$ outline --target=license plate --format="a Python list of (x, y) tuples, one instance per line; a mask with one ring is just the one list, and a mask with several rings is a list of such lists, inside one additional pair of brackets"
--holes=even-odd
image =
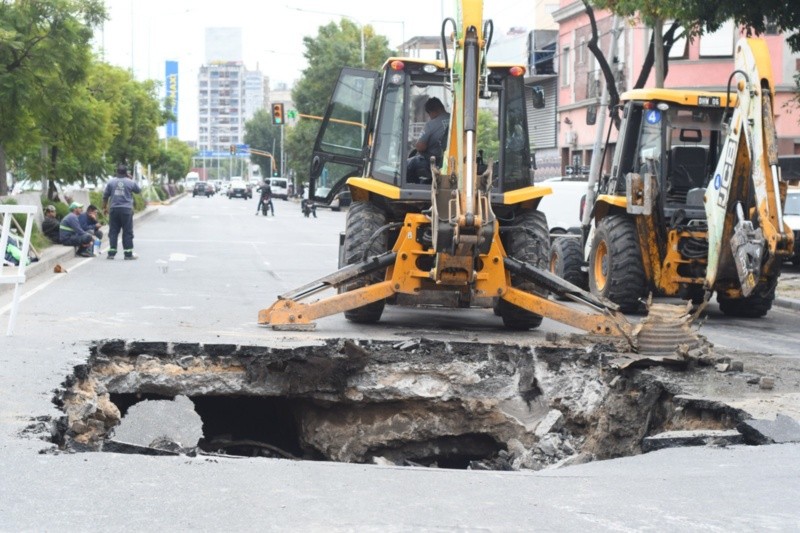
[(698, 99), (698, 105), (703, 106), (712, 106), (719, 107), (721, 104), (720, 97), (714, 96), (715, 97), (703, 96), (699, 96)]

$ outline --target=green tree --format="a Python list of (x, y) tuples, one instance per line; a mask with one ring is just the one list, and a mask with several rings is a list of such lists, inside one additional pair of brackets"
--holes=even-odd
[(499, 156), (500, 146), (498, 134), (498, 120), (494, 113), (486, 109), (479, 109), (478, 114), (478, 137), (477, 144), (483, 152), (485, 162), (493, 161), (499, 161)]
[[(292, 92), (292, 97), (299, 113), (314, 116), (321, 116), (324, 112), (342, 66), (361, 67), (361, 28), (350, 20), (342, 19), (339, 24), (333, 23), (319, 27), (317, 37), (304, 37), (303, 41), (305, 48), (304, 54), (308, 65)], [(300, 181), (308, 181), (311, 155), (319, 123), (313, 119), (303, 119), (293, 128), (289, 128), (285, 141), (289, 167), (294, 171)], [(363, 26), (365, 49), (365, 68), (377, 70), (392, 53), (384, 36), (376, 34), (371, 25)]]
[[(253, 118), (245, 123), (245, 131), (244, 142), (254, 149), (269, 152), (273, 154), (275, 158), (274, 164), (278, 169), (281, 158), (280, 135), (281, 135), (280, 128), (288, 126), (278, 126), (273, 124), (271, 113), (265, 109), (260, 109), (254, 114)], [(269, 157), (253, 154), (251, 157), (252, 162), (260, 166), (262, 172), (262, 176), (271, 176), (273, 163)]]
[(170, 182), (177, 181), (183, 178), (191, 168), (192, 162), (192, 158), (195, 154), (195, 150), (186, 143), (177, 139), (169, 139), (165, 145), (159, 142), (159, 153), (154, 162), (153, 169), (155, 173), (165, 178)]
[[(48, 195), (51, 200), (57, 199), (55, 183), (72, 183), (83, 179), (85, 175), (96, 176), (104, 151), (113, 138), (110, 131), (111, 115), (109, 104), (97, 100), (85, 80), (65, 86), (57, 76), (52, 76), (43, 82), (44, 93), (50, 95), (33, 108), (35, 118), (42, 145), (47, 148), (48, 154), (46, 169), (42, 169), (49, 179)], [(94, 66), (90, 62), (89, 71)]]
[(149, 161), (155, 159), (158, 154), (158, 137), (157, 128), (165, 124), (168, 117), (167, 111), (158, 97), (158, 82), (151, 80), (138, 81), (129, 76), (122, 88), (123, 105), (119, 108), (121, 112), (117, 115), (119, 130), (109, 148), (108, 152), (113, 161), (120, 162)]
[(0, 194), (7, 193), (6, 172), (6, 150), (10, 148), (20, 153), (31, 150), (26, 142), (41, 140), (29, 129), (37, 126), (37, 120), (48, 116), (46, 100), (54, 95), (50, 92), (57, 81), (58, 90), (70, 92), (70, 87), (80, 84), (85, 78), (90, 56), (92, 30), (106, 18), (104, 3), (99, 0), (39, 0), (35, 1), (0, 2), (0, 116), (3, 122), (0, 132)]

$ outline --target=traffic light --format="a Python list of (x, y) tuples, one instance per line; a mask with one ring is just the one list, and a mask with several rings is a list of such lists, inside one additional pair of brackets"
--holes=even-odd
[(279, 176), (279, 172), (276, 170), (274, 170), (273, 173), (273, 177), (277, 177)]
[(236, 145), (232, 144), (230, 146), (230, 155), (236, 155), (237, 150), (236, 149)]
[(277, 103), (272, 105), (272, 117), (274, 125), (284, 125), (284, 103)]

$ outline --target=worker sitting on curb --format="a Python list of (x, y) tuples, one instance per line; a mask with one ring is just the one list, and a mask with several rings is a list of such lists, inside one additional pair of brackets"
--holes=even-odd
[(69, 207), (69, 213), (62, 219), (59, 227), (60, 231), (60, 241), (62, 245), (75, 247), (76, 256), (87, 257), (95, 257), (92, 251), (92, 247), (94, 240), (94, 236), (90, 233), (82, 229), (79, 220), (79, 216), (84, 206), (77, 202), (72, 202)]
[(103, 235), (101, 228), (102, 224), (98, 222), (98, 208), (94, 205), (89, 204), (85, 212), (79, 215), (79, 222), (83, 230), (94, 235), (98, 239), (102, 239)]
[(48, 205), (45, 210), (42, 225), (42, 231), (49, 240), (56, 244), (60, 244), (60, 221), (57, 217), (56, 207), (52, 205)]

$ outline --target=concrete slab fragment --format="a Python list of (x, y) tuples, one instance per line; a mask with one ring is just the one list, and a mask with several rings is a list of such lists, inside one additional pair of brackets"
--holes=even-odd
[(194, 448), (203, 436), (201, 418), (195, 411), (193, 402), (187, 396), (176, 396), (174, 400), (146, 400), (133, 405), (122, 419), (120, 424), (114, 431), (113, 439), (125, 443), (148, 447), (158, 439), (164, 439), (179, 444), (181, 448)]
[(779, 413), (774, 421), (760, 419), (746, 420), (739, 424), (738, 429), (745, 437), (748, 443), (755, 444), (763, 444), (800, 442), (800, 425), (797, 421), (790, 417)]

